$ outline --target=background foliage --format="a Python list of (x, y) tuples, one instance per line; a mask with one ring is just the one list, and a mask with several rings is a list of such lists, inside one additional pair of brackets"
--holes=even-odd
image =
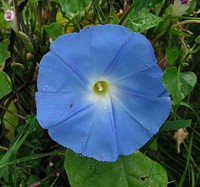
[[(144, 186), (200, 186), (200, 93), (200, 88), (198, 80), (200, 76), (200, 4), (199, 0), (191, 0), (186, 12), (178, 13), (180, 7), (176, 8), (176, 15), (173, 14), (173, 0), (50, 0), (1, 0), (0, 19), (0, 186), (27, 186), (32, 187), (43, 186)], [(160, 67), (164, 70), (163, 83), (170, 93), (172, 100), (172, 111), (168, 120), (161, 128), (158, 134), (153, 137), (140, 151), (127, 157), (120, 157), (116, 163), (104, 163), (83, 157), (63, 148), (51, 140), (46, 131), (39, 126), (35, 117), (35, 101), (34, 96), (36, 89), (38, 64), (41, 58), (49, 49), (49, 44), (61, 34), (74, 32), (88, 26), (108, 23), (121, 24), (133, 31), (143, 33), (152, 42)], [(15, 18), (11, 21), (5, 21), (3, 13), (7, 10), (14, 10)]]

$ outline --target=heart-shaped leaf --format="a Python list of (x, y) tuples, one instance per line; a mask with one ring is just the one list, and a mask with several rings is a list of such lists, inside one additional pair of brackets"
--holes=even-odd
[(137, 13), (133, 10), (131, 11), (128, 17), (128, 28), (131, 30), (135, 32), (143, 32), (158, 25), (162, 20), (163, 22), (163, 18), (159, 17), (158, 16), (151, 13), (150, 13), (148, 9), (144, 8)]
[(178, 48), (174, 46), (175, 47), (170, 47), (166, 48), (166, 60), (168, 64), (173, 65), (174, 65), (179, 56), (180, 53)]
[(82, 11), (89, 5), (90, 1), (88, 0), (72, 0), (74, 1), (70, 0), (58, 0), (59, 5), (60, 3), (61, 8), (63, 11), (64, 12), (69, 15), (73, 15)]
[(167, 69), (166, 69), (163, 76), (163, 83), (166, 88), (170, 93), (173, 100), (174, 104), (175, 105), (179, 104), (184, 98), (190, 94), (196, 84), (197, 80), (197, 79), (196, 75), (192, 72), (184, 72), (176, 71), (178, 70), (174, 67), (172, 67)]
[(106, 187), (113, 186), (117, 187), (140, 186), (166, 187), (168, 183), (167, 175), (166, 172), (161, 165), (147, 157), (140, 152), (137, 152), (129, 156), (120, 156), (116, 162), (100, 162), (90, 158), (84, 157), (75, 153), (68, 149), (65, 156), (65, 169), (67, 173), (69, 181), (72, 187), (77, 187), (82, 186), (86, 187), (93, 186), (99, 186)]
[(62, 34), (63, 34), (64, 28), (59, 23), (55, 22), (48, 25), (45, 25), (44, 28), (50, 38), (54, 40), (55, 39)]

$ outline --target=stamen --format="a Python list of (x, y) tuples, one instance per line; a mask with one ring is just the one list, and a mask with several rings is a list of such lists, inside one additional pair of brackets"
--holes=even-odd
[(94, 93), (98, 95), (102, 95), (102, 96), (108, 92), (108, 86), (107, 82), (101, 80), (99, 81), (98, 81), (94, 84), (93, 89)]
[(98, 82), (97, 85), (98, 88), (100, 92), (104, 90), (103, 89), (102, 83)]

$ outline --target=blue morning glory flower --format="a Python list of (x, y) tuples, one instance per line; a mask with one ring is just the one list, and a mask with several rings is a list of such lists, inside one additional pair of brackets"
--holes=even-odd
[(128, 155), (136, 151), (142, 146), (156, 133), (167, 118), (170, 112), (170, 99), (168, 94), (162, 83), (162, 78), (163, 72), (157, 65), (153, 49), (149, 41), (142, 34), (130, 32), (127, 28), (117, 25), (101, 25), (83, 29), (78, 33), (65, 34), (56, 39), (50, 46), (50, 50), (42, 59), (39, 65), (38, 86), (38, 91), (36, 94), (37, 118), (40, 124), (43, 128), (47, 129), (51, 138), (63, 146), (71, 149), (75, 152), (102, 161), (116, 161), (119, 155)]

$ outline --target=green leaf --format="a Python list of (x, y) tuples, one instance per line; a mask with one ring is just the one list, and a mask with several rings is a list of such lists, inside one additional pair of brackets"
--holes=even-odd
[(78, 13), (82, 11), (89, 5), (90, 1), (91, 0), (72, 0), (74, 1), (70, 0), (58, 0), (59, 5), (60, 4), (62, 11), (69, 15), (73, 15)]
[(65, 156), (65, 161), (64, 165), (68, 176), (69, 181), (72, 187), (77, 187), (84, 186), (88, 187), (91, 186), (96, 186), (107, 187), (112, 186), (116, 187), (141, 186), (166, 187), (168, 183), (167, 175), (166, 172), (161, 165), (147, 157), (141, 153), (137, 152), (129, 156), (120, 156), (116, 162), (100, 162), (90, 158), (84, 157), (75, 153), (68, 149)]
[[(5, 112), (4, 117), (3, 115), (3, 119), (2, 121), (7, 131), (6, 133), (7, 137), (11, 140), (13, 140), (15, 136), (15, 130), (19, 122), (19, 118), (11, 113), (9, 112)], [(8, 109), (8, 110), (13, 112), (16, 113), (17, 113), (17, 108), (15, 106), (13, 101), (12, 101), (9, 106)]]
[(61, 151), (54, 151), (52, 152), (44, 153), (34, 154), (27, 156), (23, 157), (7, 162), (2, 166), (0, 166), (1, 167), (9, 166), (14, 164), (23, 163), (21, 162), (26, 162), (39, 159), (40, 158), (46, 157), (49, 156), (53, 156), (58, 155), (62, 153), (63, 154)]
[(0, 49), (1, 53), (0, 54), (0, 69), (1, 71), (4, 67), (6, 59), (10, 57), (10, 54), (8, 50), (9, 42), (8, 40), (4, 40), (0, 42)]
[[(17, 151), (18, 153), (19, 149), (22, 145), (28, 136), (32, 131), (33, 129), (32, 125), (33, 125), (38, 122), (37, 121), (35, 117), (30, 115), (27, 115), (26, 120), (26, 124), (23, 128), (20, 134), (13, 143), (5, 154), (1, 157), (0, 158), (0, 179), (3, 177), (5, 181), (7, 181), (10, 185), (11, 186), (16, 186), (18, 185), (14, 185), (17, 181), (17, 175), (16, 164), (20, 162), (27, 161), (29, 161), (25, 159), (25, 157), (21, 159), (16, 159)], [(32, 159), (34, 159), (33, 156)]]
[(157, 146), (158, 148), (157, 143), (157, 138), (153, 139), (153, 140), (149, 146), (149, 148), (155, 151), (157, 151)]
[(192, 14), (195, 10), (197, 6), (197, 1), (199, 0), (190, 0), (190, 6), (188, 10), (187, 9), (187, 13)]
[(191, 34), (190, 34), (186, 32), (184, 32), (180, 30), (174, 29), (170, 29), (169, 34), (172, 35), (183, 37), (191, 37)]
[(0, 160), (0, 178), (2, 177), (7, 170), (8, 169), (10, 168), (6, 167), (5, 167), (9, 161), (17, 159), (16, 158), (16, 154), (18, 150), (21, 146), (31, 131), (31, 128), (29, 128), (28, 131), (25, 132), (26, 129), (24, 129), (24, 130), (19, 136), (13, 144)]
[(173, 65), (174, 65), (179, 56), (179, 49), (178, 48), (174, 46), (175, 47), (170, 47), (166, 48), (166, 60), (168, 64)]
[(189, 127), (191, 124), (192, 120), (188, 119), (190, 120), (182, 120), (170, 121), (166, 121), (161, 127), (159, 131), (166, 131), (177, 130), (177, 129)]
[(0, 86), (1, 84), (0, 89), (0, 99), (4, 97), (5, 95), (9, 94), (12, 90), (12, 85), (11, 81), (9, 77), (5, 72), (1, 71), (0, 72)]
[(34, 48), (30, 40), (26, 34), (20, 31), (19, 32), (19, 36), (25, 47), (27, 51), (31, 52), (32, 54), (34, 52)]
[(198, 44), (200, 44), (200, 35), (195, 38), (195, 42)]
[(136, 14), (134, 10), (131, 11), (128, 17), (128, 28), (133, 31), (136, 32), (143, 32), (158, 25), (162, 20), (163, 22), (163, 18), (157, 16), (151, 13), (149, 13), (149, 10), (144, 8), (141, 11)]
[(191, 110), (195, 115), (199, 121), (200, 123), (200, 117), (197, 110), (196, 112), (191, 105), (185, 102), (181, 102), (180, 105), (181, 106), (183, 106)]
[(54, 40), (55, 39), (59, 36), (63, 34), (64, 29), (59, 23), (55, 22), (56, 23), (52, 23), (48, 25), (45, 25), (44, 28), (50, 38)]
[(173, 100), (174, 105), (176, 105), (180, 103), (186, 96), (188, 96), (193, 89), (196, 84), (197, 80), (197, 79), (196, 75), (192, 72), (184, 72), (176, 71), (178, 70), (174, 67), (173, 67), (166, 69), (163, 76), (163, 83), (166, 88), (170, 93)]
[(152, 0), (134, 0), (134, 9), (136, 13), (140, 11), (142, 8), (147, 7), (148, 7), (148, 6), (151, 1)]
[(5, 10), (7, 10), (11, 9), (8, 3), (9, 2), (7, 2), (4, 0), (2, 0), (2, 3), (3, 7), (1, 7)]

